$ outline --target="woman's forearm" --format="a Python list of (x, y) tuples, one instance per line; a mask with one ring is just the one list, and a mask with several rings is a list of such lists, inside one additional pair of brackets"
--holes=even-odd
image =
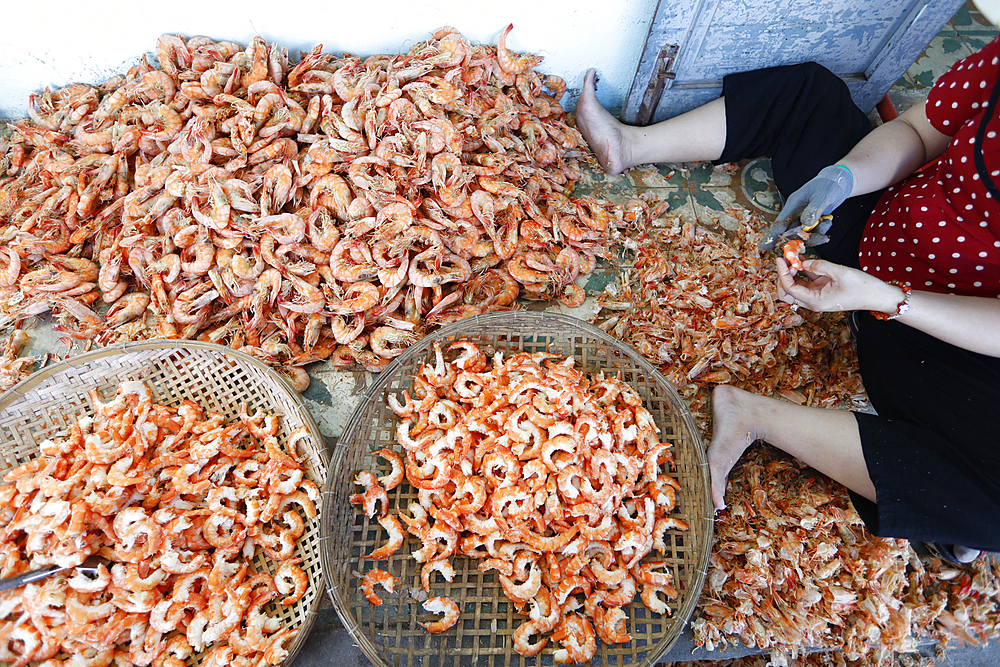
[(930, 124), (926, 117), (923, 104), (919, 104), (893, 120), (876, 128), (864, 138), (838, 163), (850, 169), (854, 177), (854, 186), (851, 197), (879, 190), (900, 181), (943, 153), (951, 138), (936, 131)]
[[(786, 303), (797, 304), (818, 312), (874, 311), (893, 315), (904, 298), (904, 291), (899, 287), (860, 270), (819, 259), (803, 260), (803, 271), (808, 278), (802, 278), (800, 273), (792, 270), (784, 258), (776, 260), (778, 298)], [(992, 297), (960, 296), (913, 290), (908, 301), (909, 307), (895, 320), (956, 346), (989, 356), (1000, 357), (1000, 299)]]
[[(950, 295), (915, 290), (910, 294), (909, 307), (896, 321), (902, 323), (956, 346), (992, 357), (1000, 357), (1000, 299)], [(894, 288), (879, 296), (879, 303), (874, 309), (889, 313), (894, 312), (902, 296), (901, 290)]]

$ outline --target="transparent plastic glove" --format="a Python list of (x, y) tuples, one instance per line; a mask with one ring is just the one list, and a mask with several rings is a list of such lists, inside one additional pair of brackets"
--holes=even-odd
[[(773, 248), (781, 238), (789, 236), (791, 232), (802, 230), (808, 232), (815, 228), (821, 216), (829, 214), (850, 196), (854, 183), (853, 176), (849, 169), (840, 165), (834, 165), (823, 168), (816, 176), (790, 195), (784, 207), (772, 227), (768, 229), (760, 243), (761, 250)], [(795, 225), (789, 230), (789, 224), (796, 219), (800, 220), (800, 225)]]

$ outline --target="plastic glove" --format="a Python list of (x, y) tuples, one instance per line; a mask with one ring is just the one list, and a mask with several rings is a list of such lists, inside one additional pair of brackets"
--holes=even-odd
[(768, 229), (760, 243), (760, 249), (773, 248), (782, 237), (787, 235), (790, 221), (798, 218), (801, 222), (800, 228), (804, 231), (811, 231), (817, 224), (821, 216), (829, 214), (850, 196), (854, 183), (853, 176), (849, 169), (840, 165), (831, 165), (821, 170), (816, 176), (790, 195), (784, 207), (772, 227)]

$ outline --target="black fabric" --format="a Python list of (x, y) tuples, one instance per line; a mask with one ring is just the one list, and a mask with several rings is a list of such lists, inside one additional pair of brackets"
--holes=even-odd
[[(727, 123), (727, 143), (717, 164), (764, 156), (770, 159), (776, 187), (785, 199), (824, 168), (843, 158), (872, 128), (869, 118), (854, 104), (847, 85), (829, 70), (815, 63), (806, 63), (727, 75), (723, 81)], [(858, 268), (857, 251), (865, 225), (882, 192), (877, 192), (850, 198), (834, 211), (829, 243), (813, 248), (823, 259)]]
[[(852, 492), (853, 503), (870, 531), (877, 535), (956, 544), (1000, 552), (1000, 427), (994, 411), (1000, 411), (1000, 360), (960, 349), (897, 322), (877, 320), (865, 311), (851, 315), (851, 328), (857, 340), (860, 369), (868, 395), (879, 416), (856, 413), (866, 464), (877, 493), (877, 505)], [(771, 160), (776, 186), (785, 199), (824, 167), (839, 160), (872, 129), (866, 115), (855, 106), (844, 82), (823, 67), (810, 63), (730, 75), (724, 78), (723, 94), (726, 100), (727, 144), (717, 164), (767, 155)], [(868, 218), (884, 191), (846, 200), (835, 212), (830, 243), (814, 248), (823, 258), (857, 268), (857, 249)]]
[(878, 505), (852, 493), (855, 507), (873, 533), (924, 541), (935, 541), (1000, 552), (1000, 475), (1000, 424), (995, 413), (1000, 407), (1000, 360), (956, 347), (895, 321), (878, 321), (868, 313), (856, 314), (859, 363), (866, 390), (878, 416), (856, 413), (868, 471), (876, 489)]

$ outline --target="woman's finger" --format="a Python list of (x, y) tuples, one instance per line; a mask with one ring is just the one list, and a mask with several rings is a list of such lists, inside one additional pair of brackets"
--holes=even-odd
[(778, 258), (777, 263), (778, 283), (777, 283), (779, 299), (789, 303), (797, 299), (794, 291), (797, 286), (794, 277), (791, 273), (789, 264), (782, 258)]
[(790, 304), (795, 301), (795, 297), (787, 292), (779, 282), (777, 287), (778, 299), (783, 302)]
[(830, 268), (838, 266), (825, 260), (818, 259), (803, 260), (803, 267), (801, 272), (811, 281), (815, 281), (820, 278), (830, 276), (831, 274)]

